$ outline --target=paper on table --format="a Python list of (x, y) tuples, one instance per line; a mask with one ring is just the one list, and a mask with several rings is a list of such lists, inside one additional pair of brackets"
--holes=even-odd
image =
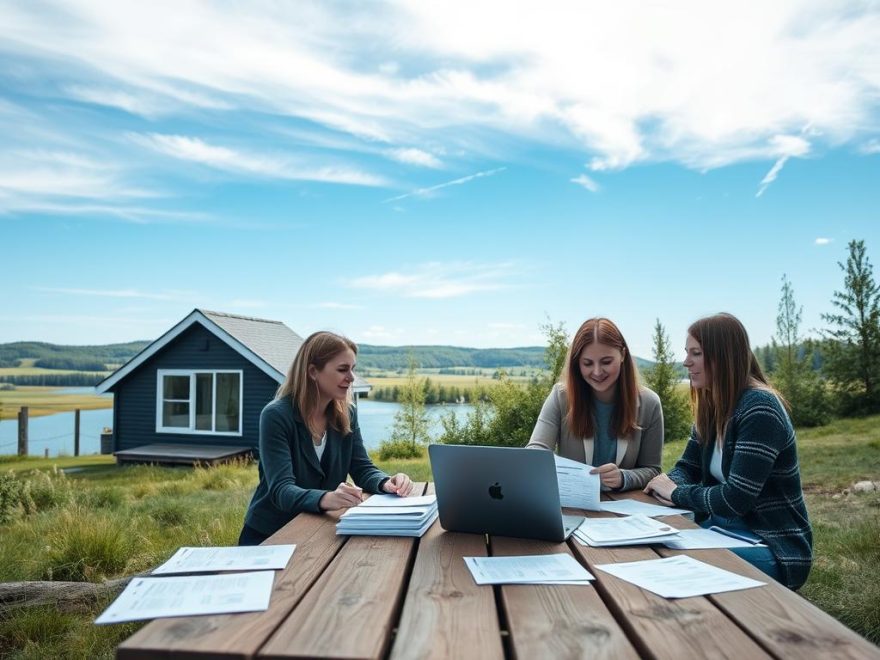
[(685, 555), (661, 559), (596, 565), (596, 568), (666, 598), (682, 598), (744, 589), (761, 586), (767, 583), (751, 579), (702, 562)]
[(436, 495), (429, 495), (413, 497), (402, 497), (392, 494), (379, 494), (373, 495), (362, 502), (358, 507), (402, 507), (423, 506), (432, 504), (436, 502)]
[(95, 624), (108, 624), (166, 617), (261, 611), (268, 609), (275, 571), (258, 571), (253, 572), (204, 576), (134, 578), (112, 604), (95, 620)]
[(490, 557), (463, 557), (477, 585), (498, 584), (586, 584), (595, 578), (568, 553), (545, 555)]
[(218, 547), (182, 547), (167, 561), (152, 571), (153, 575), (240, 570), (264, 570), (285, 568), (293, 553), (296, 545), (285, 545)]
[(767, 547), (762, 543), (753, 543), (708, 529), (699, 528), (695, 529), (680, 530), (677, 537), (663, 542), (666, 547), (682, 550), (697, 549), (724, 548)]
[(668, 507), (639, 501), (631, 499), (613, 501), (604, 501), (600, 503), (600, 510), (622, 515), (632, 515), (639, 514), (654, 517), (673, 515), (683, 515), (692, 517), (693, 512), (687, 509)]
[(661, 538), (667, 538), (678, 534), (678, 530), (668, 525), (643, 515), (634, 515), (625, 517), (609, 518), (586, 518), (576, 531), (579, 538), (594, 546), (611, 545), (623, 545), (636, 541), (643, 541), (648, 538), (658, 543)]
[(561, 506), (591, 510), (599, 510), (601, 483), (599, 474), (590, 474), (591, 466), (556, 455), (554, 455)]

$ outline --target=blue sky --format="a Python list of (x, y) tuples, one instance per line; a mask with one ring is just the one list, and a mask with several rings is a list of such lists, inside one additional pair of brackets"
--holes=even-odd
[(500, 2), (237, 3), (179, 2), (0, 2), (0, 228), (3, 276), (0, 280), (0, 342), (30, 340), (77, 344), (153, 339), (196, 307), (282, 320), (301, 335), (327, 327), (369, 344), (540, 345), (542, 322), (564, 322), (570, 332), (591, 315), (616, 319), (636, 354), (649, 357), (653, 322), (660, 317), (678, 350), (689, 322), (705, 314), (726, 310), (743, 318), (755, 345), (771, 340), (783, 274), (788, 274), (803, 312), (802, 334), (816, 334), (842, 280), (847, 241), (864, 238), (872, 262), (880, 252), (880, 4), (863, 2), (677, 3), (518, 3), (517, 14)]

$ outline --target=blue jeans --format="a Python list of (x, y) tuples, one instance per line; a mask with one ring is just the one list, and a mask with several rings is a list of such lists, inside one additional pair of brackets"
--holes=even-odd
[[(732, 552), (754, 566), (765, 574), (777, 581), (781, 581), (781, 573), (777, 561), (768, 547), (748, 547), (744, 548), (730, 548)], [(762, 540), (750, 530), (740, 518), (729, 518), (713, 515), (700, 523), (700, 527), (707, 528), (714, 526), (729, 530), (749, 540), (760, 541)]]

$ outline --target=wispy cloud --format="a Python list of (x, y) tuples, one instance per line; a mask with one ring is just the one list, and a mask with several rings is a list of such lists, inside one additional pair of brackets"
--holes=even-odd
[(315, 304), (314, 307), (324, 309), (352, 310), (363, 309), (362, 305), (340, 303), (336, 302), (329, 301)]
[(197, 292), (185, 291), (147, 292), (134, 289), (93, 289), (33, 286), (32, 290), (48, 293), (54, 293), (67, 295), (132, 299), (140, 299), (162, 301), (188, 301), (198, 298)]
[(397, 295), (408, 298), (422, 298), (435, 299), (459, 297), (474, 293), (495, 290), (508, 287), (513, 274), (513, 263), (484, 264), (468, 262), (457, 262), (445, 263), (431, 262), (413, 268), (407, 271), (392, 271), (375, 275), (369, 275), (355, 278), (349, 283), (352, 287)]
[(828, 245), (829, 244), (833, 242), (833, 238), (819, 237), (815, 239), (814, 244), (820, 246)]
[(478, 172), (474, 174), (429, 187), (419, 189), (384, 200), (385, 203), (397, 201), (411, 197), (428, 197), (437, 191), (447, 187), (465, 184), (476, 179), (494, 175), (507, 169), (506, 166), (494, 169)]
[(792, 157), (800, 157), (806, 155), (810, 150), (810, 143), (803, 138), (798, 136), (779, 135), (772, 138), (771, 143), (773, 148), (781, 154), (774, 164), (762, 180), (758, 191), (756, 197), (761, 197), (766, 190), (776, 179), (787, 161)]
[(867, 155), (880, 154), (880, 139), (875, 139), (870, 140), (862, 145), (859, 149), (860, 153)]
[(417, 165), (432, 168), (439, 168), (443, 167), (443, 163), (434, 155), (421, 149), (411, 148), (400, 148), (390, 150), (386, 153), (393, 159), (404, 163)]
[(199, 138), (177, 135), (154, 134), (132, 135), (133, 140), (160, 153), (182, 160), (194, 162), (224, 171), (240, 173), (263, 177), (293, 180), (304, 180), (370, 186), (379, 186), (388, 184), (382, 177), (345, 167), (329, 166), (307, 167), (291, 158), (285, 156), (256, 153), (208, 144)]
[(597, 192), (600, 188), (599, 184), (595, 180), (584, 174), (582, 174), (577, 177), (570, 179), (571, 182), (579, 185), (591, 192)]

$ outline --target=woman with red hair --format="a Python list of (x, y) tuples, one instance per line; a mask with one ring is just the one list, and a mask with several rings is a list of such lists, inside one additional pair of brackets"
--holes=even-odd
[(649, 389), (639, 386), (635, 362), (620, 331), (612, 321), (604, 318), (593, 318), (584, 322), (573, 338), (560, 380), (546, 399), (527, 447), (555, 450), (563, 457), (594, 466), (592, 472), (600, 474), (603, 488), (617, 490), (643, 488), (654, 477), (660, 473), (664, 431), (662, 408), (658, 395)]

